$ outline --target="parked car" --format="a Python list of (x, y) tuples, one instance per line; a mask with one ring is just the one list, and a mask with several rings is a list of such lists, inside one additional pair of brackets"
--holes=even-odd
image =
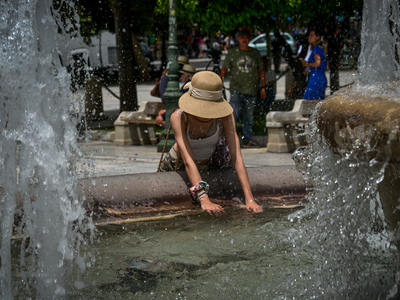
[[(267, 52), (267, 45), (266, 34), (264, 33), (259, 35), (250, 41), (249, 46), (255, 48), (260, 52), (261, 56), (266, 56)], [(293, 55), (297, 53), (297, 47), (294, 39), (289, 33), (285, 32), (281, 33), (281, 34), (289, 45), (291, 49)], [(270, 38), (272, 42), (275, 38), (274, 33), (270, 31)]]

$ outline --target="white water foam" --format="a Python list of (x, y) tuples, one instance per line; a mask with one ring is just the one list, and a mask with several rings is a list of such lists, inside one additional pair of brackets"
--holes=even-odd
[[(61, 65), (58, 50), (67, 48), (67, 44), (58, 33), (61, 17), (56, 10), (52, 9), (52, 0), (37, 1), (9, 1), (0, 3), (0, 34), (1, 38), (0, 67), (0, 179), (1, 191), (0, 214), (1, 225), (0, 232), (1, 241), (0, 299), (12, 299), (16, 291), (25, 290), (27, 294), (39, 299), (56, 298), (64, 295), (66, 291), (64, 277), (68, 268), (68, 262), (76, 262), (81, 269), (85, 269), (85, 258), (80, 252), (81, 243), (84, 243), (83, 234), (94, 227), (86, 216), (81, 201), (75, 191), (77, 184), (74, 167), (80, 152), (76, 143), (76, 122), (68, 113), (72, 94), (69, 87), (69, 75)], [(11, 266), (13, 242), (11, 241), (14, 234), (21, 239), (20, 270), (12, 270)], [(69, 2), (61, 2), (64, 8), (73, 9)], [(14, 227), (15, 214), (19, 225)]]

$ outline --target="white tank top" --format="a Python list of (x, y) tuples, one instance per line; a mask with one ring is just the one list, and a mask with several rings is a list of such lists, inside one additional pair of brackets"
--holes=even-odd
[[(200, 161), (207, 160), (212, 157), (216, 149), (216, 146), (219, 140), (220, 134), (220, 127), (217, 119), (215, 119), (206, 137), (201, 139), (194, 139), (191, 135), (189, 130), (189, 126), (187, 126), (187, 137), (192, 150), (196, 161)], [(187, 125), (187, 118), (185, 114), (182, 110), (178, 110), (183, 117)], [(173, 157), (177, 157), (173, 147), (172, 146), (170, 153)]]

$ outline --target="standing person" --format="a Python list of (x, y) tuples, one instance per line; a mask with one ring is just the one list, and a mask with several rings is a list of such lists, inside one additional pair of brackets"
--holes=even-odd
[[(169, 80), (167, 69), (165, 69), (162, 74), (159, 87), (161, 98), (163, 103), (166, 104), (164, 97), (163, 99), (163, 94), (164, 94), (168, 84)], [(179, 70), (183, 69), (182, 68), (185, 64), (189, 64), (189, 60), (187, 56), (179, 56), (177, 60), (179, 65)]]
[[(191, 77), (195, 74), (196, 70), (193, 66), (188, 64), (184, 64), (179, 72), (180, 74), (180, 79), (183, 83), (183, 85), (180, 90), (182, 94), (188, 91), (188, 89), (185, 89), (185, 85), (189, 82), (191, 81)], [(158, 112), (158, 114), (156, 118), (156, 122), (158, 126), (163, 127), (165, 126), (165, 121), (166, 109), (163, 109)]]
[(276, 33), (275, 32), (275, 37), (272, 39), (271, 44), (271, 48), (273, 58), (274, 68), (275, 73), (279, 75), (280, 73), (280, 68), (282, 56), (282, 49), (279, 42), (276, 37)]
[(274, 102), (276, 95), (277, 89), (276, 76), (274, 71), (272, 70), (271, 65), (271, 61), (266, 58), (268, 57), (264, 56), (262, 58), (266, 81), (266, 96), (264, 102), (263, 100), (264, 105), (265, 103), (263, 113), (266, 114), (270, 111), (273, 102)]
[(308, 100), (320, 100), (325, 99), (325, 92), (327, 85), (327, 79), (325, 73), (327, 66), (326, 50), (324, 45), (321, 39), (321, 33), (316, 30), (311, 30), (309, 34), (309, 42), (312, 46), (312, 52), (308, 61), (308, 62), (302, 60), (303, 66), (310, 68), (310, 71), (307, 86), (304, 94), (303, 99)]
[[(280, 43), (280, 46), (283, 50), (283, 55), (289, 67), (288, 72), (286, 75), (286, 87), (287, 89), (285, 93), (287, 99), (291, 100), (302, 99), (307, 85), (307, 76), (306, 71), (301, 61), (307, 53), (307, 47), (305, 47), (301, 54), (294, 57), (290, 46), (279, 32), (280, 31), (275, 31), (275, 37), (276, 41)], [(311, 55), (311, 49), (310, 52)]]
[(327, 42), (327, 52), (329, 59), (330, 89), (332, 94), (338, 90), (340, 86), (339, 77), (339, 70), (341, 63), (342, 52), (344, 44), (343, 42), (345, 37), (345, 28), (342, 26), (343, 22), (328, 22), (325, 32), (324, 38)]
[[(167, 87), (169, 80), (167, 69), (165, 69), (162, 74), (160, 81), (159, 88), (161, 99), (164, 104), (166, 104), (166, 101), (163, 96), (167, 88)], [(158, 126), (162, 127), (165, 125), (166, 109), (164, 109), (159, 111), (158, 115), (156, 118), (156, 122)], [(179, 70), (181, 70), (185, 64), (189, 64), (189, 60), (187, 56), (179, 56), (177, 60), (179, 65)]]
[(246, 28), (238, 32), (239, 46), (229, 51), (225, 58), (220, 77), (223, 80), (229, 68), (231, 70), (230, 75), (230, 89), (231, 97), (230, 102), (235, 111), (235, 119), (237, 120), (241, 110), (244, 135), (242, 144), (246, 147), (255, 147), (259, 145), (252, 139), (253, 117), (253, 110), (257, 98), (257, 94), (260, 84), (260, 79), (262, 88), (260, 92), (260, 98), (266, 98), (265, 79), (265, 75), (261, 58), (259, 51), (248, 46), (250, 39), (250, 33)]
[(183, 87), (182, 85), (181, 90), (182, 93), (186, 93), (188, 90), (188, 88), (186, 88), (187, 82), (188, 84), (191, 80), (192, 76), (196, 73), (196, 68), (189, 64), (185, 64), (179, 72), (180, 74), (180, 78), (183, 83)]
[[(304, 37), (303, 39), (302, 37), (301, 43), (298, 49), (298, 51), (296, 55), (297, 58), (305, 60), (307, 62), (308, 62), (312, 52), (312, 46), (308, 41), (308, 37)], [(304, 73), (305, 71), (307, 78), (308, 76), (309, 70), (308, 66), (307, 68), (304, 68)]]
[[(211, 214), (219, 215), (224, 211), (222, 207), (212, 202), (208, 194), (210, 185), (202, 180), (199, 170), (206, 170), (220, 168), (226, 165), (233, 165), (244, 193), (246, 210), (257, 213), (264, 211), (255, 201), (251, 191), (248, 175), (241, 155), (239, 139), (236, 132), (232, 106), (223, 98), (223, 89), (222, 82), (218, 75), (209, 71), (203, 71), (195, 74), (188, 84), (189, 91), (179, 98), (179, 108), (171, 116), (171, 126), (174, 132), (176, 143), (164, 157), (160, 165), (160, 171), (186, 170), (188, 176), (192, 186), (190, 190), (191, 196), (200, 203), (202, 209)], [(219, 145), (229, 152), (220, 155)]]
[(199, 41), (199, 50), (200, 52), (199, 57), (201, 58), (205, 58), (207, 57), (206, 53), (208, 48), (207, 47), (206, 40), (205, 42), (204, 36), (200, 36)]

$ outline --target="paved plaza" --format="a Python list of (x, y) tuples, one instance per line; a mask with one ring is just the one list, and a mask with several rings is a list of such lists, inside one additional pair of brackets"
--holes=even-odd
[[(105, 137), (107, 133), (103, 132), (99, 139), (99, 133), (91, 131), (94, 139), (89, 142), (79, 142), (79, 146), (86, 159), (87, 157), (91, 162), (82, 162), (79, 166), (79, 171), (80, 177), (93, 176), (104, 176), (125, 174), (146, 173), (156, 172), (161, 154), (157, 152), (157, 146), (116, 146)], [(245, 164), (247, 168), (256, 167), (281, 166), (293, 166), (294, 164), (290, 153), (272, 153), (266, 152), (266, 148), (255, 148), (251, 149), (242, 149)], [(104, 88), (102, 89), (104, 113), (109, 117), (108, 125), (112, 126), (114, 120), (119, 114), (119, 99), (115, 97)], [(150, 92), (153, 87), (153, 83), (141, 83), (137, 85), (137, 92), (139, 104), (145, 101), (159, 101), (161, 99), (150, 96)], [(340, 71), (340, 85), (342, 86), (354, 82), (356, 76), (354, 71)], [(285, 75), (277, 83), (277, 92), (276, 101), (284, 100), (285, 82)], [(110, 88), (114, 94), (119, 95), (119, 86), (111, 86)], [(82, 97), (85, 92), (79, 91), (74, 94), (76, 98)], [(225, 82), (225, 86), (229, 88), (229, 82)], [(229, 98), (229, 91), (226, 97)], [(327, 94), (331, 93), (328, 89)], [(329, 73), (327, 75), (329, 81)]]

